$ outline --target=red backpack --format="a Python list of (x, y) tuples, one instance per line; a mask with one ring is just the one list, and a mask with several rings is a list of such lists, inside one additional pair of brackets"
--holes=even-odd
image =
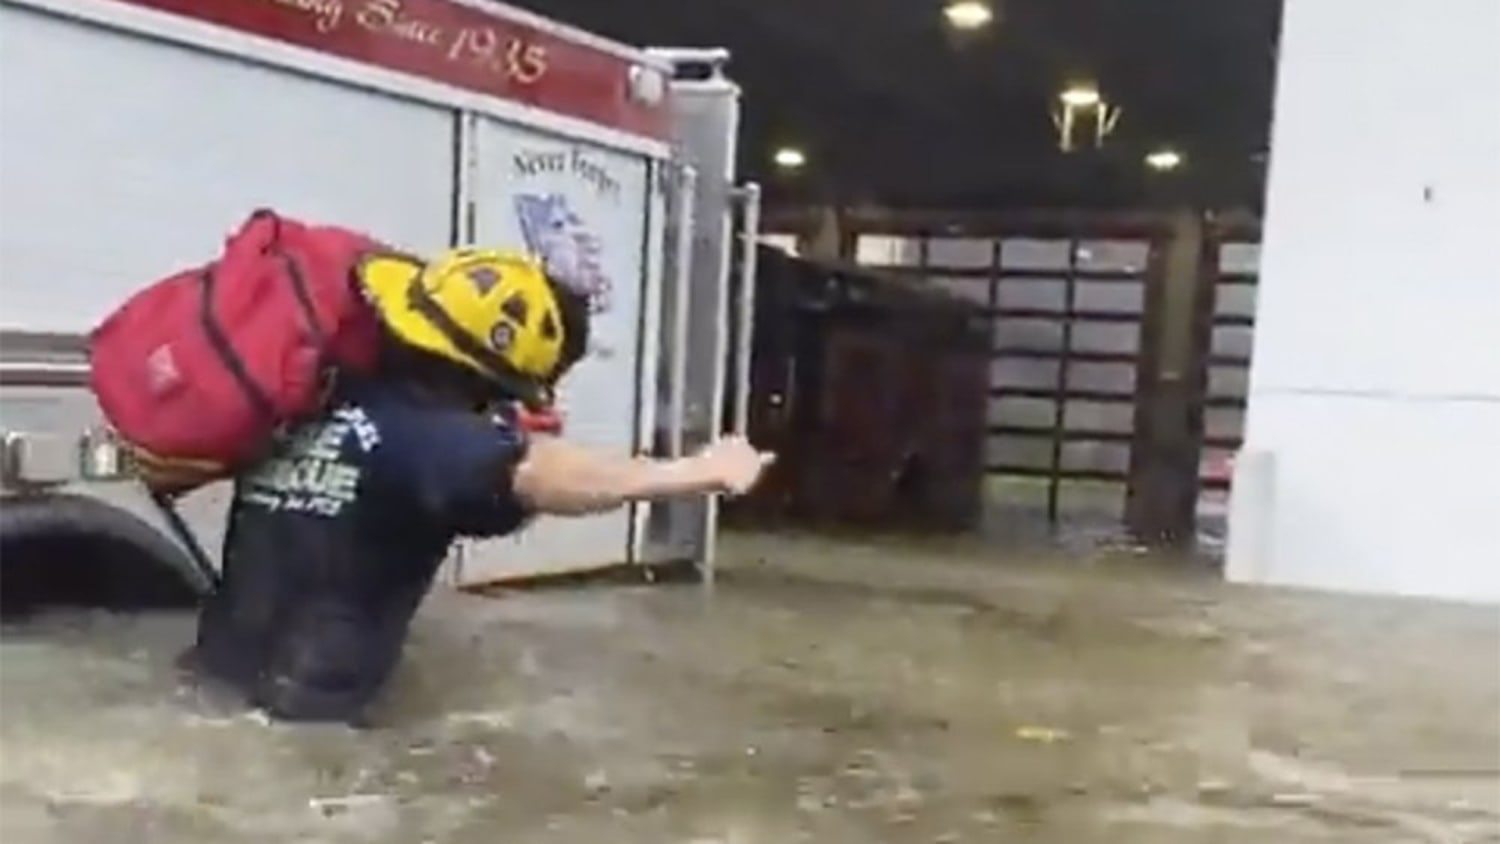
[(370, 371), (376, 357), (378, 322), (356, 287), (353, 272), (361, 255), (387, 247), (363, 235), (337, 227), (307, 224), (259, 209), (227, 240), (220, 256), (208, 264), (171, 275), (138, 292), (100, 324), (90, 337), (91, 384), (100, 406), (149, 486), (159, 492), (180, 492), (230, 473), (262, 456), (278, 435), (289, 425), (322, 409), (333, 370)]

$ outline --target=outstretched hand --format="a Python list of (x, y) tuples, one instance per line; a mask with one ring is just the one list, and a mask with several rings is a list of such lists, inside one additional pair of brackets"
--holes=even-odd
[(709, 476), (717, 482), (719, 492), (734, 496), (742, 495), (755, 486), (768, 466), (775, 461), (775, 453), (757, 450), (746, 438), (738, 435), (728, 435), (704, 447), (695, 456), (704, 466)]

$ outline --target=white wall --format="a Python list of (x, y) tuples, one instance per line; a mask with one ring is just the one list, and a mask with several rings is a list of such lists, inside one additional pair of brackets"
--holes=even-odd
[(1247, 495), (1232, 517), (1229, 571), (1231, 579), (1500, 602), (1500, 58), (1500, 0), (1286, 0), (1271, 155), (1267, 214), (1247, 423), (1246, 455), (1236, 488)]

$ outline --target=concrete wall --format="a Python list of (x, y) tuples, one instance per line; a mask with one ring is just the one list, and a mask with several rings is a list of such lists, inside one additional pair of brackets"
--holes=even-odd
[(1228, 575), (1239, 580), (1500, 602), (1500, 191), (1500, 1), (1485, 0), (1287, 0), (1272, 142), (1268, 204), (1247, 424), (1247, 447), (1238, 467)]

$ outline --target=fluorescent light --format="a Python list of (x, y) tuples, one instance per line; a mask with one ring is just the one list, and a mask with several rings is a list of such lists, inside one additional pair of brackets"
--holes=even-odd
[(801, 150), (793, 147), (783, 147), (776, 150), (773, 157), (774, 162), (779, 168), (791, 170), (802, 168), (806, 163), (806, 156)]
[(1162, 148), (1151, 152), (1144, 158), (1147, 166), (1156, 171), (1168, 171), (1176, 169), (1183, 163), (1183, 156), (1174, 149)]
[(1086, 108), (1098, 105), (1102, 99), (1096, 87), (1081, 85), (1073, 85), (1059, 93), (1059, 100), (1066, 106), (1073, 108)]
[(944, 7), (944, 14), (949, 24), (956, 29), (967, 30), (974, 30), (985, 26), (991, 23), (993, 19), (993, 11), (989, 4), (980, 0), (953, 0)]

